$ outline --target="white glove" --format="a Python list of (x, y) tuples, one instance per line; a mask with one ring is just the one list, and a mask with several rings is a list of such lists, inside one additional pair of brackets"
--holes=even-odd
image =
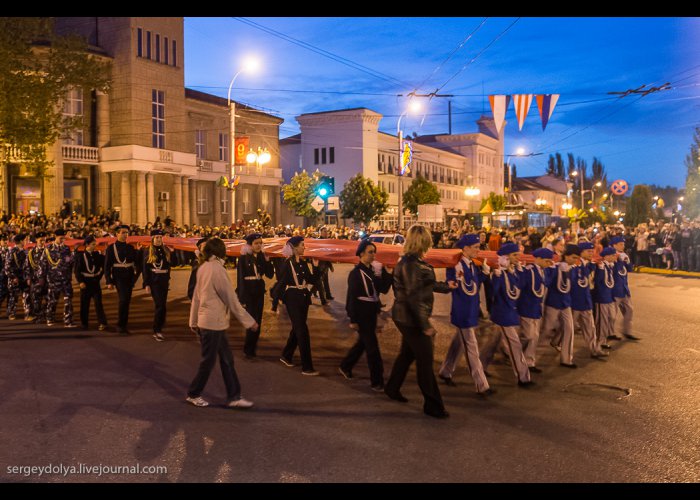
[(565, 272), (569, 271), (570, 267), (570, 265), (563, 261), (559, 263), (559, 266), (563, 272)]
[(516, 268), (518, 272), (522, 272), (523, 270), (523, 268), (522, 263), (518, 262), (516, 266)]
[(380, 277), (382, 274), (382, 270), (383, 266), (381, 262), (374, 260), (371, 265), (374, 272), (375, 276)]
[(629, 262), (629, 257), (625, 252), (621, 252), (619, 255), (619, 258), (623, 260), (625, 262)]
[(491, 269), (486, 260), (484, 260), (482, 265), (482, 269), (485, 274), (489, 274), (491, 271)]

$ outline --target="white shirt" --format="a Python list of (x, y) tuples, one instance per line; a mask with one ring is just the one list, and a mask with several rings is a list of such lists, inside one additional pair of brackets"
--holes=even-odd
[(222, 261), (214, 257), (212, 257), (198, 268), (196, 277), (197, 281), (192, 300), (189, 323), (192, 328), (198, 327), (202, 329), (222, 331), (227, 329), (230, 324), (229, 313), (233, 313), (246, 329), (254, 325), (255, 321), (240, 303)]

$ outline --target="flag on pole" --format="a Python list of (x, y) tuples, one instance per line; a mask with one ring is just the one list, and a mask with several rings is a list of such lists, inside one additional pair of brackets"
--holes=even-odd
[(560, 94), (547, 94), (543, 95), (537, 95), (536, 98), (538, 108), (542, 123), (542, 127), (543, 131), (544, 131), (549, 120), (550, 119), (557, 102)]
[(533, 94), (517, 94), (513, 95), (516, 117), (518, 122), (519, 130), (522, 130), (522, 126), (531, 106)]
[(499, 135), (505, 118), (505, 114), (509, 105), (511, 97), (508, 95), (489, 95), (489, 100), (491, 107), (494, 120), (497, 131)]

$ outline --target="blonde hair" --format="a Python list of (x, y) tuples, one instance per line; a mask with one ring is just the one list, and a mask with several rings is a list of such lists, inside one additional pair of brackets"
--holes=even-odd
[[(149, 246), (147, 263), (151, 264), (155, 263), (158, 259), (155, 253), (155, 246), (152, 242), (150, 246)], [(165, 260), (170, 261), (170, 252), (168, 248), (164, 244), (160, 245), (163, 247), (165, 255)]]
[(403, 248), (403, 255), (413, 255), (421, 258), (432, 246), (432, 238), (431, 234), (426, 227), (419, 224), (413, 224), (408, 230), (406, 234), (406, 239)]

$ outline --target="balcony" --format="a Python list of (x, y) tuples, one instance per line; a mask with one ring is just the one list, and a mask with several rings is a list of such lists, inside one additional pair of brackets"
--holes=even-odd
[(206, 172), (212, 172), (213, 170), (213, 162), (211, 161), (201, 159), (197, 159), (197, 166), (199, 171)]
[(99, 150), (97, 147), (93, 147), (74, 145), (62, 145), (61, 149), (63, 161), (66, 162), (82, 164), (99, 164)]

